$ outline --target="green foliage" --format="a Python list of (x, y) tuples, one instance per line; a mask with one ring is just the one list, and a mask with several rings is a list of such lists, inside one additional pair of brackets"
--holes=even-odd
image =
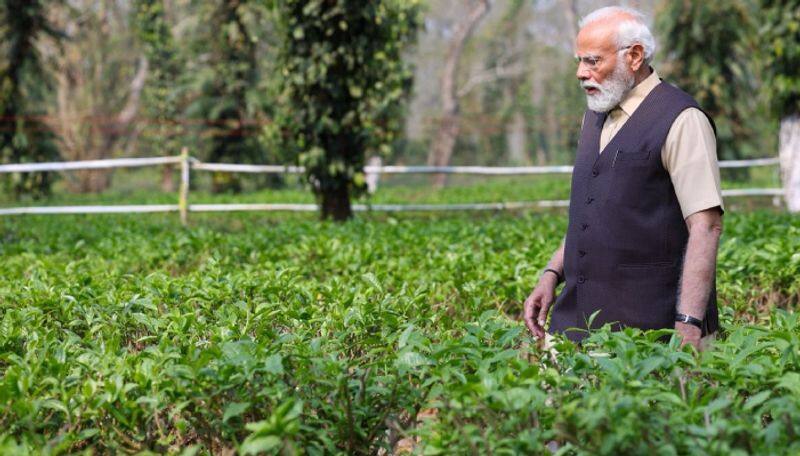
[(183, 105), (182, 94), (185, 77), (182, 73), (184, 65), (178, 46), (172, 35), (171, 27), (164, 10), (164, 0), (137, 0), (135, 4), (136, 12), (134, 19), (137, 34), (149, 64), (149, 73), (143, 96), (143, 111), (158, 130), (147, 135), (144, 140), (153, 142), (153, 146), (164, 150), (163, 155), (177, 155), (182, 145), (173, 123), (178, 116)]
[[(543, 453), (552, 439), (566, 446), (565, 454), (797, 454), (800, 407), (800, 321), (794, 310), (800, 302), (800, 218), (763, 212), (728, 215), (719, 258), (719, 287), (725, 336), (701, 356), (655, 341), (660, 332), (596, 332), (582, 349), (559, 339), (555, 358), (535, 346), (519, 319), (521, 303), (565, 230), (565, 215), (409, 217), (358, 220), (346, 225), (320, 224), (307, 216), (198, 216), (191, 230), (182, 229), (172, 215), (0, 218), (0, 408), (0, 450), (5, 453), (140, 452), (260, 453), (373, 454), (405, 437), (420, 439), (419, 454)], [(753, 297), (770, 298), (754, 307)]]
[(349, 199), (363, 192), (365, 185), (362, 170), (366, 154), (385, 154), (402, 126), (402, 103), (409, 91), (412, 77), (402, 51), (414, 37), (417, 26), (418, 5), (416, 1), (388, 0), (369, 2), (354, 0), (321, 1), (277, 0), (276, 5), (281, 24), (282, 41), (279, 60), (282, 68), (282, 82), (285, 110), (279, 114), (278, 123), (284, 128), (289, 148), (298, 152), (298, 161), (307, 168), (308, 179), (322, 204), (322, 218), (346, 219), (351, 215)]
[(753, 142), (755, 133), (765, 126), (759, 122), (757, 99), (752, 96), (758, 83), (753, 73), (754, 57), (757, 52), (752, 40), (756, 32), (757, 21), (746, 0), (732, 0), (723, 2), (666, 1), (656, 15), (656, 25), (664, 38), (663, 56), (667, 59), (662, 76), (695, 97), (702, 108), (709, 113), (716, 123), (718, 148), (720, 157), (726, 159), (735, 159), (754, 154), (764, 156), (757, 143)]
[[(272, 30), (272, 21), (269, 8), (260, 0), (231, 1), (227, 0), (196, 1), (198, 24), (191, 51), (192, 55), (200, 57), (193, 63), (192, 91), (197, 95), (186, 111), (187, 117), (199, 119), (204, 123), (203, 136), (207, 145), (206, 151), (200, 155), (207, 161), (235, 163), (274, 163), (276, 155), (268, 153), (260, 142), (261, 124), (265, 123), (270, 111), (270, 71), (276, 71), (270, 66), (274, 57), (261, 41), (269, 36)], [(215, 174), (213, 184), (215, 191), (241, 191), (241, 184), (237, 177), (227, 174)]]
[[(491, 29), (471, 38), (472, 47), (488, 47), (482, 66), (489, 69), (495, 68), (524, 69), (513, 76), (500, 78), (475, 89), (481, 99), (477, 107), (469, 107), (471, 100), (461, 100), (465, 107), (462, 122), (464, 134), (459, 136), (453, 164), (476, 165), (523, 165), (551, 163), (571, 163), (574, 159), (580, 128), (580, 120), (586, 107), (585, 97), (580, 90), (572, 61), (560, 42), (556, 44), (549, 42), (557, 38), (540, 41), (535, 33), (531, 31), (531, 25), (541, 18), (533, 2), (518, 0), (508, 1), (501, 20)], [(524, 157), (513, 156), (510, 135), (524, 134)], [(521, 126), (514, 125), (516, 115), (525, 119)], [(478, 111), (474, 117), (467, 113)], [(514, 132), (515, 127), (522, 130)]]
[[(46, 0), (7, 0), (0, 5), (0, 89), (0, 163), (15, 163), (53, 161), (58, 155), (53, 135), (45, 124), (37, 118), (45, 112), (44, 102), (50, 86), (36, 47), (37, 40), (46, 37), (57, 40), (61, 34), (48, 22)], [(4, 187), (18, 198), (25, 193), (36, 198), (49, 194), (52, 178), (51, 173), (20, 174), (4, 176)]]
[(781, 117), (800, 113), (800, 52), (800, 1), (794, 0), (762, 0), (760, 4), (763, 11), (758, 35), (763, 47), (764, 62), (766, 77), (764, 88), (775, 111)]

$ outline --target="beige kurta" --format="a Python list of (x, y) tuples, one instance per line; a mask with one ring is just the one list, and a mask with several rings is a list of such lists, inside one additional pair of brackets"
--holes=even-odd
[[(697, 108), (688, 108), (679, 114), (670, 129), (661, 152), (662, 164), (670, 175), (684, 218), (696, 212), (718, 206), (723, 210), (719, 168), (716, 151), (716, 142), (712, 126), (705, 115)], [(601, 132), (600, 151), (602, 151), (650, 92), (661, 81), (654, 70), (649, 76), (634, 87), (616, 108), (612, 109), (606, 119)]]

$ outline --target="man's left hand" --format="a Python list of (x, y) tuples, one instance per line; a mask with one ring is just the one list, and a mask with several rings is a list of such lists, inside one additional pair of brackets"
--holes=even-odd
[(690, 324), (681, 322), (675, 322), (675, 329), (681, 338), (681, 343), (680, 348), (687, 344), (693, 345), (696, 349), (700, 350), (700, 344), (702, 332), (700, 328)]

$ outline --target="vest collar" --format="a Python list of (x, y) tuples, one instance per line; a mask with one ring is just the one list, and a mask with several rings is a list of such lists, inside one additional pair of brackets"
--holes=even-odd
[[(637, 125), (638, 120), (642, 113), (633, 113), (629, 119), (621, 126), (602, 151), (598, 154), (593, 156), (595, 165), (601, 161), (606, 160), (613, 160), (613, 158), (606, 158), (611, 154), (605, 153), (610, 149), (618, 148), (623, 144), (620, 144), (620, 140), (628, 129), (642, 127)], [(591, 111), (594, 115), (594, 123), (589, 140), (594, 144), (593, 150), (599, 151), (600, 134), (604, 123), (608, 113)], [(643, 98), (636, 103), (636, 109), (647, 99), (651, 97), (655, 94), (655, 88), (663, 83), (658, 77), (654, 71), (648, 78), (652, 77), (656, 83), (653, 88), (648, 88), (647, 92)], [(647, 79), (640, 84), (641, 86)]]

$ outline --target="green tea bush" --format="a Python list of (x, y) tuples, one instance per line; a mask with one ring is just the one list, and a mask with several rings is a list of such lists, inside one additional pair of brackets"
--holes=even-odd
[(320, 224), (310, 216), (198, 216), (187, 230), (169, 215), (0, 218), (0, 454), (120, 453), (379, 454), (405, 450), (428, 454), (539, 454), (554, 450), (562, 454), (795, 454), (800, 450), (800, 324), (795, 313), (800, 293), (800, 218), (759, 212), (727, 215), (719, 259), (718, 280), (724, 332), (710, 350), (697, 354), (674, 338), (667, 344), (655, 341), (667, 331), (595, 331), (581, 348), (560, 338), (554, 354), (542, 349), (519, 321), (522, 303), (567, 226), (564, 213), (381, 217), (368, 215), (347, 225)]

